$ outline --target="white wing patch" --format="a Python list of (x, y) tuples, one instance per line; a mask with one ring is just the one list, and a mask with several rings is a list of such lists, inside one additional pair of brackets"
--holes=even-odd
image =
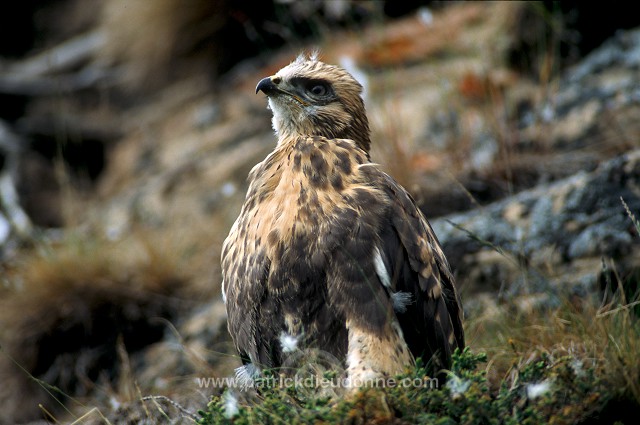
[(380, 252), (377, 246), (374, 251), (374, 265), (376, 273), (385, 287), (391, 288), (391, 281), (390, 276), (387, 270)]
[[(376, 247), (374, 251), (374, 265), (376, 273), (384, 286), (389, 289), (392, 289), (391, 279), (379, 249)], [(411, 293), (399, 291), (400, 292), (392, 292), (391, 297), (394, 311), (400, 313), (406, 312), (407, 306), (412, 303), (412, 297)]]

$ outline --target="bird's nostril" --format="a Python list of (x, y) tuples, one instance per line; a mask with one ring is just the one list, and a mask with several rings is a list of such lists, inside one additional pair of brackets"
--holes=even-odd
[(272, 77), (271, 79), (272, 83), (277, 84), (275, 85), (280, 84), (281, 80), (281, 78), (279, 77)]

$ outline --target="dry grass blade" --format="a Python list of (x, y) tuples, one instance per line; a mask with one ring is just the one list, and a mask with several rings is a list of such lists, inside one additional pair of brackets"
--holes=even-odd
[(633, 214), (628, 206), (622, 197), (620, 199), (622, 203), (627, 214), (631, 220), (635, 227), (638, 234), (639, 236), (640, 234), (640, 221), (637, 220), (634, 214)]
[[(181, 276), (170, 252), (160, 252), (161, 247), (152, 243), (129, 240), (123, 243), (94, 240), (74, 240), (75, 236), (58, 243), (43, 244), (40, 255), (34, 255), (16, 267), (21, 280), (9, 279), (15, 286), (8, 289), (0, 301), (0, 334), (4, 359), (0, 358), (0, 381), (7, 383), (5, 390), (0, 389), (0, 402), (15, 406), (31, 419), (35, 412), (27, 406), (42, 404), (52, 413), (72, 413), (65, 405), (68, 397), (80, 397), (102, 384), (113, 382), (123, 375), (130, 375), (127, 353), (136, 352), (161, 339), (165, 329), (164, 322), (154, 319), (160, 317), (171, 319), (186, 305), (179, 292), (187, 286), (188, 280)], [(123, 393), (133, 394), (131, 380), (121, 380)]]

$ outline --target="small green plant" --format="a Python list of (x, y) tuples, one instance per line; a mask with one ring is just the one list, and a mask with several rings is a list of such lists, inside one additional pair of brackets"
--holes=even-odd
[(205, 410), (199, 412), (201, 425), (223, 424), (342, 423), (423, 423), (446, 424), (537, 424), (542, 423), (569, 424), (583, 421), (604, 407), (609, 398), (606, 377), (599, 376), (596, 365), (588, 365), (573, 356), (556, 357), (546, 352), (514, 365), (509, 375), (500, 384), (499, 388), (492, 388), (482, 367), (488, 360), (487, 354), (466, 349), (455, 353), (452, 367), (446, 384), (436, 388), (414, 384), (429, 382), (422, 365), (395, 378), (398, 385), (363, 389), (340, 399), (319, 398), (302, 401), (293, 397), (287, 389), (275, 387), (266, 389), (250, 403), (243, 403), (229, 393), (212, 399)]

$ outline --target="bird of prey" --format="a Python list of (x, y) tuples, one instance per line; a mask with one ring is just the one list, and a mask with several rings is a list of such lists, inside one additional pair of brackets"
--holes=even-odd
[(452, 351), (464, 347), (461, 303), (448, 262), (430, 225), (408, 192), (370, 160), (370, 130), (361, 94), (362, 86), (344, 69), (320, 61), (316, 54), (301, 54), (298, 58), (272, 76), (260, 80), (255, 90), (267, 96), (277, 140), (276, 148), (250, 171), (247, 196), (240, 213), (222, 247), (223, 296), (228, 314), (228, 328), (244, 366), (236, 370), (237, 376), (257, 377), (264, 369), (281, 367), (292, 347), (314, 347), (328, 352), (343, 362), (350, 384), (360, 386), (369, 381), (402, 373), (420, 357), (435, 375), (450, 366)]

